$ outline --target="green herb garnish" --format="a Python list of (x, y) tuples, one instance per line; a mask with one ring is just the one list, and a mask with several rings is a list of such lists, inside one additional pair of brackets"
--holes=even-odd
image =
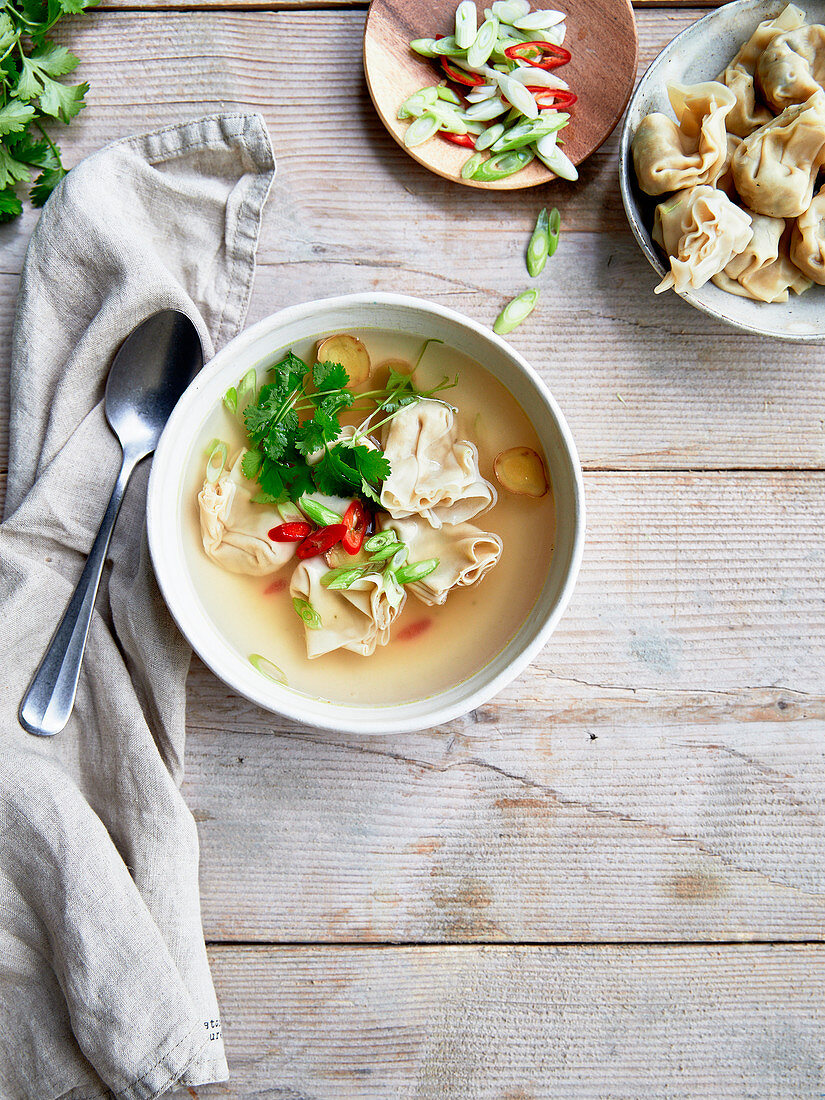
[[(446, 379), (428, 391), (417, 390), (410, 376), (391, 370), (385, 388), (355, 395), (348, 391), (349, 375), (339, 363), (317, 362), (312, 369), (291, 351), (268, 372), (274, 377), (260, 388), (245, 407), (238, 399), (237, 410), (243, 414), (250, 446), (241, 463), (244, 476), (259, 483), (260, 489), (252, 499), (256, 502), (281, 504), (287, 500), (297, 501), (306, 494), (317, 492), (330, 496), (357, 497), (378, 503), (381, 485), (390, 473), (390, 464), (381, 451), (361, 441), (391, 419), (403, 407), (456, 384)], [(341, 412), (366, 402), (363, 411), (372, 410), (351, 439), (339, 440)]]
[(28, 191), (33, 206), (41, 207), (66, 173), (58, 148), (43, 126), (58, 119), (67, 125), (84, 106), (88, 84), (67, 85), (58, 79), (73, 71), (80, 60), (64, 47), (49, 41), (47, 34), (65, 14), (79, 14), (98, 0), (5, 0), (0, 16), (0, 222), (6, 222), (20, 215), (23, 206), (16, 190), (20, 183), (30, 183), (35, 173), (38, 177)]

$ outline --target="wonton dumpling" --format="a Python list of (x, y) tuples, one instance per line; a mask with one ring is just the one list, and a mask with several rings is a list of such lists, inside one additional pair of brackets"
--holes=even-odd
[(734, 92), (736, 103), (726, 119), (727, 131), (743, 138), (771, 120), (772, 114), (766, 107), (756, 102), (754, 86), (754, 76), (761, 55), (776, 35), (802, 26), (805, 22), (805, 12), (790, 3), (777, 18), (761, 22), (750, 38), (740, 49), (718, 79)]
[(678, 292), (691, 288), (698, 289), (727, 265), (733, 257), (744, 250), (752, 236), (750, 216), (732, 203), (722, 191), (704, 185), (681, 191), (655, 208), (653, 238), (670, 257), (671, 270), (654, 290), (658, 294), (672, 287)]
[(819, 90), (804, 103), (790, 106), (774, 119), (744, 139), (732, 158), (732, 170), (736, 188), (745, 205), (757, 213), (775, 217), (799, 217), (810, 205), (816, 176), (825, 159), (825, 92)]
[(688, 86), (676, 84), (668, 85), (668, 94), (679, 124), (657, 111), (643, 118), (634, 136), (631, 147), (637, 179), (642, 190), (653, 196), (696, 185), (714, 183), (723, 170), (727, 151), (725, 118), (735, 103), (735, 95), (720, 82), (707, 82)]
[(417, 517), (398, 520), (383, 517), (380, 523), (381, 529), (394, 529), (400, 542), (406, 543), (409, 549), (409, 561), (414, 562), (434, 558), (439, 560), (439, 566), (424, 579), (406, 586), (424, 603), (431, 606), (444, 604), (450, 591), (456, 587), (470, 586), (478, 582), (499, 560), (503, 547), (502, 541), (497, 535), (485, 532), (469, 523), (446, 525), (437, 530)]
[(794, 266), (788, 255), (787, 233), (782, 240), (785, 229), (785, 221), (752, 213), (753, 237), (743, 252), (732, 259), (722, 272), (713, 277), (713, 282), (722, 289), (739, 296), (770, 303), (788, 301), (789, 289), (799, 294), (810, 288), (811, 282)]
[(321, 626), (315, 630), (305, 623), (305, 633), (308, 659), (315, 658), (338, 649), (344, 649), (369, 657), (379, 645), (386, 645), (390, 639), (390, 626), (403, 608), (407, 597), (404, 588), (397, 584), (388, 589), (382, 576), (377, 574), (369, 574), (359, 579), (347, 590), (331, 590), (321, 585), (321, 578), (331, 569), (323, 556), (302, 561), (294, 571), (290, 586), (290, 596), (308, 600), (320, 618)]
[(825, 285), (825, 187), (822, 187), (807, 210), (796, 220), (792, 232), (790, 251), (790, 257), (803, 274), (818, 284)]
[(790, 105), (802, 103), (822, 87), (825, 79), (825, 26), (814, 24), (800, 27), (774, 37), (759, 59), (756, 74), (756, 82), (767, 102), (779, 113)]
[(384, 482), (380, 498), (381, 505), (396, 519), (419, 514), (433, 527), (464, 522), (489, 510), (497, 499), (496, 489), (479, 473), (477, 450), (471, 442), (458, 441), (454, 411), (442, 401), (423, 399), (401, 409), (388, 425), (383, 451), (391, 466), (391, 474)]
[(725, 161), (720, 175), (716, 182), (716, 187), (724, 192), (732, 201), (736, 202), (738, 198), (734, 182), (731, 168), (733, 156), (742, 139), (733, 134), (727, 133), (727, 147)]
[(204, 549), (208, 556), (219, 565), (230, 572), (253, 575), (268, 575), (281, 569), (295, 554), (296, 543), (276, 543), (269, 539), (268, 531), (283, 521), (276, 507), (270, 504), (253, 503), (251, 497), (260, 490), (258, 485), (244, 477), (240, 467), (245, 450), (241, 450), (229, 469), (225, 470), (214, 484), (206, 480), (198, 496), (201, 530)]

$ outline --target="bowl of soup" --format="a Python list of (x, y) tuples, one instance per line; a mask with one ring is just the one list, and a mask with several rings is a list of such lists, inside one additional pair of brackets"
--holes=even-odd
[(396, 294), (358, 294), (289, 307), (247, 329), (221, 350), (186, 391), (165, 428), (153, 462), (147, 508), (150, 553), (162, 593), (179, 628), (206, 665), (231, 688), (260, 706), (300, 723), (361, 734), (402, 732), (433, 727), (474, 710), (516, 677), (547, 642), (571, 596), (585, 539), (581, 468), (567, 422), (540, 377), (512, 347), (485, 327), (447, 308)]

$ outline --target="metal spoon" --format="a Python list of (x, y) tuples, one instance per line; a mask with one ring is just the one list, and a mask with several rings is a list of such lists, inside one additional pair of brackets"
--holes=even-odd
[(74, 706), (81, 665), (96, 597), (108, 547), (127, 484), (136, 465), (155, 450), (162, 431), (178, 399), (201, 368), (204, 356), (196, 328), (187, 316), (173, 309), (155, 313), (132, 331), (117, 352), (108, 377), (105, 392), (105, 415), (123, 450), (122, 465), (100, 527), (72, 597), (21, 704), (18, 720), (31, 735), (54, 736), (65, 727)]

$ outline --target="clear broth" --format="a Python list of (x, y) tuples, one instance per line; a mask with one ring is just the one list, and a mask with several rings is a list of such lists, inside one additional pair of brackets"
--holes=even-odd
[[(546, 577), (554, 545), (555, 517), (552, 490), (540, 499), (513, 495), (499, 487), (492, 469), (497, 453), (514, 446), (527, 446), (544, 453), (529, 417), (504, 386), (480, 365), (450, 347), (430, 343), (414, 376), (419, 388), (434, 386), (444, 375), (458, 376), (458, 385), (439, 396), (457, 409), (458, 438), (471, 440), (478, 448), (481, 475), (498, 488), (498, 503), (471, 523), (500, 535), (504, 548), (499, 562), (477, 585), (453, 590), (443, 606), (430, 608), (409, 593), (404, 609), (393, 625), (390, 643), (368, 657), (341, 650), (310, 661), (306, 656), (304, 626), (292, 607), (289, 586), (293, 563), (274, 576), (254, 577), (227, 573), (206, 556), (201, 542), (197, 496), (203, 481), (207, 443), (216, 436), (229, 442), (231, 456), (246, 443), (239, 421), (221, 405), (209, 416), (190, 453), (183, 485), (183, 547), (190, 574), (209, 619), (243, 658), (259, 653), (282, 670), (291, 689), (320, 700), (353, 705), (389, 705), (428, 697), (460, 683), (491, 661), (517, 632), (534, 605)], [(352, 332), (366, 344), (374, 366), (392, 358), (416, 363), (424, 341), (419, 337), (373, 330)], [(314, 342), (292, 347), (308, 364), (314, 362)], [(282, 358), (282, 352), (258, 366), (259, 385), (264, 379), (264, 369)], [(276, 581), (285, 581), (280, 591), (266, 593)], [(366, 388), (375, 388), (376, 371)]]

